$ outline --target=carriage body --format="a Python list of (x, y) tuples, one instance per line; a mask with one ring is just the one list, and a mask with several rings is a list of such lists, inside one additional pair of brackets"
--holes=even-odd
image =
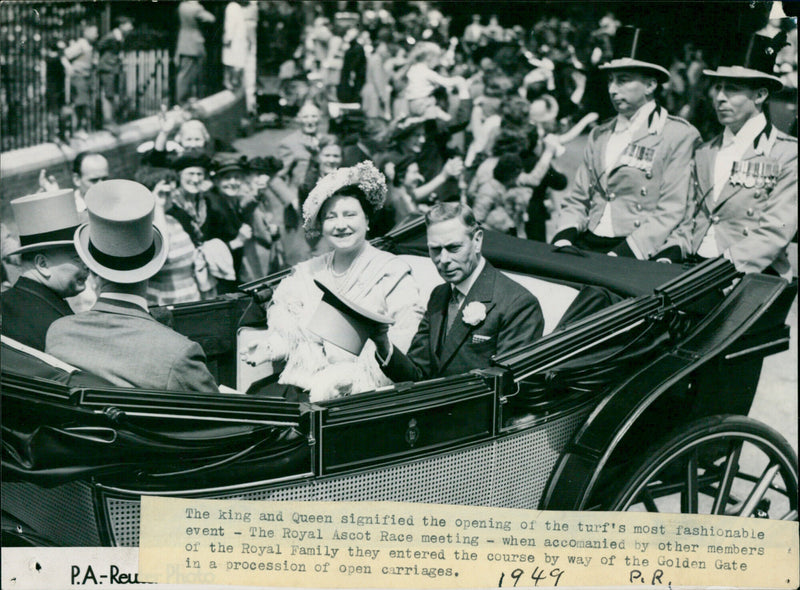
[[(739, 508), (776, 518), (797, 518), (797, 460), (789, 444), (767, 427), (756, 426), (757, 451), (766, 451), (768, 465), (750, 478), (754, 492), (739, 498), (730, 476), (730, 449), (754, 438), (738, 436), (753, 426), (746, 420), (765, 356), (787, 349), (789, 334), (785, 319), (797, 288), (776, 277), (739, 275), (722, 259), (694, 269), (566, 251), (498, 234), (487, 234), (483, 252), (492, 263), (536, 292), (545, 309), (546, 337), (495, 361), (495, 366), (463, 375), (396, 385), (316, 405), (242, 395), (164, 392), (106, 388), (71, 382), (71, 375), (19, 354), (3, 356), (3, 544), (74, 546), (138, 546), (141, 495), (268, 500), (382, 500), (542, 509), (637, 509), (642, 490), (678, 486), (679, 511), (698, 512), (697, 496), (731, 496), (714, 500), (714, 513), (728, 513)], [(237, 385), (237, 334), (243, 326), (263, 324), (262, 302), (277, 277), (243, 286), (243, 294), (161, 310), (168, 324), (202, 344), (220, 384)], [(381, 244), (406, 257), (419, 277), (432, 277), (420, 223), (393, 231)], [(669, 474), (676, 452), (653, 451), (650, 442), (677, 436), (679, 450), (708, 432), (719, 433), (712, 445), (694, 453), (695, 477)]]

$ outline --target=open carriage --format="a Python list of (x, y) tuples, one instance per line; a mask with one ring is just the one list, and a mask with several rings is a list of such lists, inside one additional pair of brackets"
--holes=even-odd
[[(163, 392), (96, 386), (89, 378), (29, 354), (4, 338), (2, 361), (2, 526), (4, 543), (66, 546), (139, 544), (139, 503), (142, 495), (269, 500), (382, 500), (549, 509), (677, 511), (797, 519), (798, 460), (791, 446), (773, 429), (747, 417), (765, 356), (788, 349), (789, 333), (785, 320), (797, 288), (776, 277), (739, 274), (722, 258), (692, 268), (601, 256), (487, 232), (483, 253), (495, 265), (536, 294), (545, 314), (545, 337), (495, 360), (493, 367), (453, 377), (405, 383), (318, 404), (298, 403), (249, 395)], [(159, 310), (163, 320), (205, 347), (211, 370), (222, 384), (246, 389), (236, 349), (264, 322), (263, 306), (279, 276), (244, 285), (239, 295)], [(423, 225), (417, 220), (377, 241), (409, 261), (420, 284), (430, 288), (441, 280), (427, 257)]]

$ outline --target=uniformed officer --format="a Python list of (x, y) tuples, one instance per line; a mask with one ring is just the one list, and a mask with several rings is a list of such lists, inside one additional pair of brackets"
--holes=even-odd
[(781, 80), (772, 74), (776, 55), (786, 43), (785, 32), (772, 38), (756, 34), (743, 39), (730, 40), (726, 45), (727, 53), (718, 69), (703, 71), (713, 82), (711, 95), (718, 120), (725, 127), (722, 134), (705, 143), (697, 150), (694, 166), (694, 200), (681, 225), (668, 239), (665, 249), (657, 257), (676, 261), (685, 258), (708, 258), (722, 255), (731, 260), (740, 272), (759, 272), (767, 270), (792, 279), (786, 249), (797, 230), (797, 140), (775, 129), (763, 108), (770, 94), (783, 88)]
[(562, 201), (553, 243), (557, 246), (574, 245), (580, 248), (617, 255), (647, 259), (660, 250), (671, 231), (681, 222), (686, 210), (690, 186), (691, 158), (700, 138), (698, 131), (685, 120), (670, 115), (654, 100), (658, 85), (670, 79), (668, 70), (656, 62), (657, 43), (646, 44), (643, 30), (627, 27), (618, 30), (615, 41), (617, 57), (600, 68), (607, 71), (609, 95), (618, 115), (592, 130), (572, 191)]

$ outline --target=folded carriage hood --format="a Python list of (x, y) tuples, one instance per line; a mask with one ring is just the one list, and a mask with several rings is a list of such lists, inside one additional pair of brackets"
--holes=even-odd
[[(666, 264), (580, 251), (572, 247), (559, 249), (545, 243), (522, 239), (485, 229), (482, 253), (492, 264), (501, 269), (533, 275), (565, 284), (582, 285), (588, 284), (605, 288), (622, 296), (634, 296), (652, 293), (654, 289), (686, 271), (690, 267), (679, 264)], [(417, 225), (391, 239), (390, 249), (399, 254), (428, 255), (424, 225)]]

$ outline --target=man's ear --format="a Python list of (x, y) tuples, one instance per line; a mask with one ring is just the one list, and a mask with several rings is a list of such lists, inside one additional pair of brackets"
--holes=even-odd
[(43, 253), (35, 253), (33, 260), (33, 266), (36, 271), (41, 275), (46, 278), (50, 277), (52, 273), (47, 255)]
[(483, 230), (479, 228), (478, 228), (475, 233), (475, 234), (472, 238), (476, 245), (478, 253), (479, 251), (480, 253), (482, 246), (483, 234)]
[(766, 102), (769, 97), (769, 91), (766, 87), (761, 87), (756, 89), (754, 99), (755, 104), (759, 106), (763, 106)]
[(78, 188), (80, 185), (80, 175), (73, 173), (72, 179), (74, 188)]

